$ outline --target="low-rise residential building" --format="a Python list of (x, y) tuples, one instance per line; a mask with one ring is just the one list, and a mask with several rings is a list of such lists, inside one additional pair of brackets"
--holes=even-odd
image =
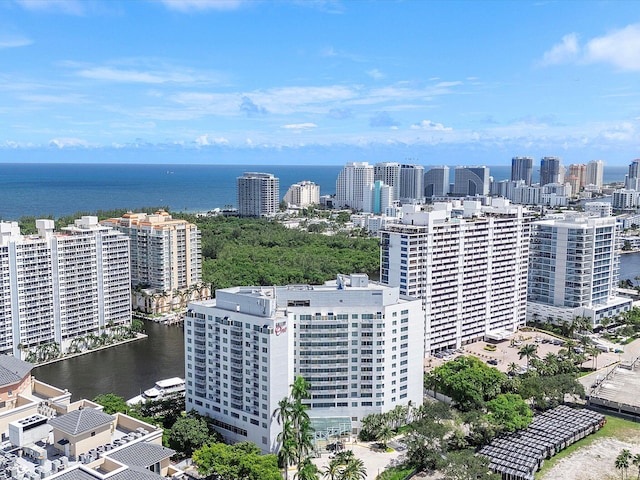
[(171, 464), (170, 457), (176, 452), (162, 446), (162, 429), (121, 413), (110, 415), (103, 412), (101, 406), (87, 400), (71, 401), (72, 393), (34, 379), (31, 374), (33, 365), (9, 355), (0, 355), (0, 394), (3, 400), (0, 409), (0, 431), (2, 448), (0, 448), (0, 472), (10, 475), (5, 478), (18, 479), (103, 480), (158, 480), (167, 476), (179, 477), (182, 472)]
[(369, 414), (388, 412), (398, 405), (411, 403), (415, 406), (422, 404), (423, 334), (423, 315), (420, 301), (400, 294), (398, 287), (387, 287), (369, 281), (366, 275), (342, 276), (323, 285), (297, 285), (273, 287), (235, 287), (217, 291), (215, 300), (190, 303), (185, 323), (185, 366), (187, 385), (186, 406), (212, 418), (228, 442), (253, 441), (265, 452), (277, 451), (277, 436), (282, 428), (272, 416), (280, 400), (289, 395), (289, 387), (297, 376), (303, 376), (311, 385), (311, 398), (307, 400), (309, 417), (324, 426), (316, 428), (316, 436), (327, 435), (328, 430), (349, 433), (359, 431), (361, 419)]

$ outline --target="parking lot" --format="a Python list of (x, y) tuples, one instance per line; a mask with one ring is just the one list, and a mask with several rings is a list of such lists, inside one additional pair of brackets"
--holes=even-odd
[[(564, 342), (553, 336), (543, 332), (525, 331), (518, 331), (509, 338), (499, 342), (492, 342), (480, 341), (464, 346), (460, 349), (447, 351), (445, 355), (432, 356), (425, 360), (425, 370), (427, 371), (440, 365), (460, 355), (472, 355), (505, 372), (509, 369), (509, 364), (514, 363), (522, 367), (522, 372), (526, 366), (526, 358), (520, 358), (519, 352), (522, 347), (529, 344), (537, 345), (537, 356), (542, 359), (549, 353), (558, 354), (559, 350), (564, 348)], [(602, 352), (597, 358), (597, 369), (603, 368), (619, 361), (621, 356), (618, 352)], [(582, 365), (586, 368), (592, 368), (593, 362), (588, 355), (588, 360)], [(484, 349), (488, 345), (495, 346), (495, 350), (491, 351)], [(622, 348), (616, 345), (611, 348)]]

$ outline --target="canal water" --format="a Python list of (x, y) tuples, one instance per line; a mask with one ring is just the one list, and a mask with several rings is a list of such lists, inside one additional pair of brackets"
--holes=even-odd
[(634, 279), (636, 276), (640, 276), (640, 252), (633, 252), (633, 253), (620, 254), (620, 262), (619, 279), (624, 280), (628, 279), (632, 281), (636, 285), (640, 285), (640, 281)]
[(147, 338), (35, 368), (32, 372), (37, 379), (60, 388), (67, 388), (72, 394), (73, 401), (83, 398), (92, 399), (97, 395), (105, 393), (113, 393), (126, 399), (132, 398), (152, 386), (157, 380), (176, 376), (184, 378), (184, 352), (183, 329), (177, 326), (168, 326), (146, 321), (144, 327)]

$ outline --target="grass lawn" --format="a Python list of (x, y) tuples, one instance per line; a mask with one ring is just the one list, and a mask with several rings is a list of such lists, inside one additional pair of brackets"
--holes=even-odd
[(605, 425), (597, 432), (573, 444), (548, 460), (545, 460), (543, 468), (539, 471), (535, 473), (535, 478), (539, 479), (560, 460), (570, 455), (577, 450), (590, 445), (599, 439), (604, 438), (615, 438), (624, 441), (638, 436), (638, 432), (640, 427), (638, 423), (607, 415), (606, 417), (607, 421)]
[(413, 472), (413, 468), (408, 467), (404, 466), (399, 466), (397, 467), (392, 467), (386, 470), (376, 477), (376, 480), (404, 480), (407, 476)]

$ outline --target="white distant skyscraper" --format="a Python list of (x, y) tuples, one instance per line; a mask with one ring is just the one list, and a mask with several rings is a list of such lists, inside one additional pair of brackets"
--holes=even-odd
[(336, 183), (336, 207), (341, 208), (347, 207), (357, 210), (363, 210), (368, 199), (370, 186), (374, 184), (374, 167), (366, 162), (348, 162), (339, 174)]
[(424, 202), (424, 167), (420, 165), (404, 164), (400, 168), (400, 179), (399, 198), (401, 202), (407, 203)]
[(525, 323), (527, 272), (529, 245), (529, 218), (522, 206), (514, 206), (504, 199), (494, 199), (491, 207), (482, 207), (478, 201), (465, 201), (462, 207), (446, 203), (435, 203), (432, 209), (424, 211), (417, 205), (404, 205), (402, 224), (388, 224), (381, 232), (381, 282), (390, 285), (399, 285), (401, 293), (422, 299), (425, 311), (425, 352), (430, 353), (446, 348), (454, 348), (485, 337), (498, 337), (514, 332)]
[(438, 166), (432, 168), (425, 173), (424, 178), (424, 196), (428, 199), (434, 196), (442, 197), (449, 193), (450, 175), (448, 166)]
[(601, 189), (603, 184), (604, 166), (604, 160), (592, 160), (587, 164), (586, 169), (586, 185), (594, 185)]
[(58, 233), (54, 233), (54, 222), (50, 220), (37, 220), (38, 235), (21, 236), (17, 222), (0, 222), (0, 285), (0, 352), (21, 358), (27, 356), (29, 351), (45, 344), (57, 345), (61, 353), (66, 353), (73, 340), (89, 334), (97, 335), (111, 325), (129, 325), (131, 320), (131, 286), (129, 258), (129, 238), (120, 232), (98, 224), (97, 217), (85, 216)]
[(271, 287), (235, 287), (216, 291), (215, 300), (190, 303), (185, 322), (185, 368), (187, 383), (186, 400), (187, 410), (193, 409), (212, 418), (218, 430), (228, 442), (253, 441), (265, 452), (277, 451), (277, 435), (283, 428), (272, 415), (282, 398), (288, 396), (295, 377), (302, 376), (310, 383), (311, 398), (304, 401), (316, 438), (327, 440), (345, 433), (358, 433), (363, 418), (369, 414), (390, 412), (398, 405), (421, 405), (423, 400), (423, 318), (421, 301), (400, 294), (398, 287), (388, 287), (369, 282), (367, 275), (338, 276), (337, 281), (312, 286), (302, 285)]
[(511, 181), (517, 182), (521, 180), (525, 182), (526, 185), (531, 185), (532, 181), (533, 161), (534, 161), (532, 157), (513, 157), (512, 160), (511, 177)]
[(291, 186), (285, 195), (284, 198), (288, 205), (299, 207), (306, 207), (310, 205), (317, 205), (320, 201), (320, 186), (310, 181), (302, 181)]
[(485, 166), (459, 166), (455, 168), (454, 190), (452, 194), (460, 196), (477, 196), (488, 195), (490, 190), (490, 181), (489, 168)]
[(391, 186), (393, 189), (393, 200), (399, 200), (400, 196), (400, 164), (395, 162), (384, 162), (375, 164), (374, 169), (374, 180), (379, 180), (383, 181), (385, 185)]
[(604, 218), (591, 217), (584, 215), (575, 215), (560, 219), (541, 220), (533, 224), (529, 273), (528, 300), (528, 318), (572, 321), (577, 315), (591, 318), (594, 326), (599, 325), (604, 317), (614, 318), (618, 313), (631, 309), (632, 299), (616, 297), (614, 291), (617, 285), (619, 261), (616, 219), (612, 217)]
[(279, 189), (279, 179), (271, 173), (245, 172), (242, 177), (237, 177), (237, 187), (238, 213), (240, 217), (259, 217), (271, 215), (278, 211), (280, 198)]
[(384, 182), (380, 180), (376, 180), (369, 188), (369, 194), (364, 206), (363, 212), (377, 214), (385, 213), (389, 208), (393, 206), (393, 187), (384, 184)]

